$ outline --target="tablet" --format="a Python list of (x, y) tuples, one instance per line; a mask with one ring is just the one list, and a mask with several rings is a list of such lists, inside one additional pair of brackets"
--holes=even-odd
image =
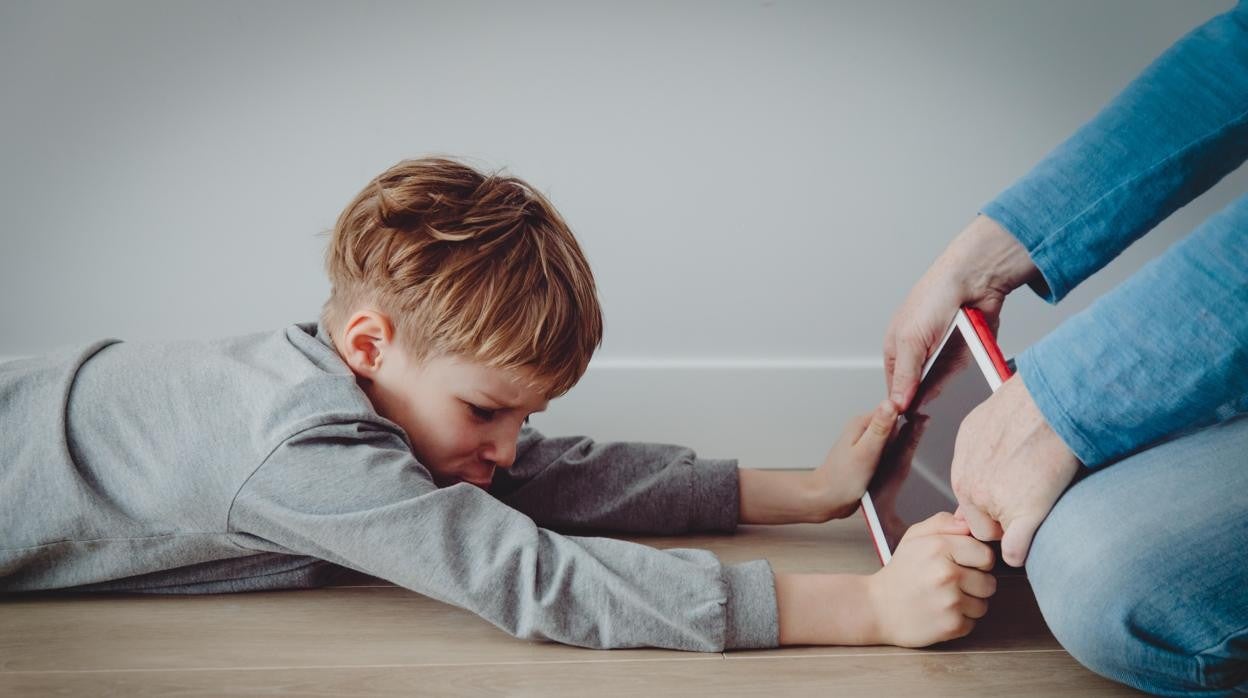
[(954, 512), (958, 505), (951, 486), (951, 467), (955, 441), (961, 423), (971, 410), (990, 396), (1013, 372), (1012, 365), (1005, 361), (981, 312), (972, 308), (960, 308), (937, 348), (924, 367), (921, 382), (909, 408), (901, 417), (862, 500), (862, 509), (882, 564), (887, 564), (906, 530), (911, 526), (941, 511)]

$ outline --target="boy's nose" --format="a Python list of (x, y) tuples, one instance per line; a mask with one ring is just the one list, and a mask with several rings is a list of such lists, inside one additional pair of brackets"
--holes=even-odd
[(516, 441), (512, 439), (505, 439), (493, 442), (488, 446), (483, 455), (486, 461), (496, 466), (504, 469), (511, 467), (514, 462), (516, 455)]

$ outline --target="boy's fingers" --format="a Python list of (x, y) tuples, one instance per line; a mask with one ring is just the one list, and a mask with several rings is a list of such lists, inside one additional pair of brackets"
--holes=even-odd
[(951, 542), (951, 551), (950, 558), (957, 564), (963, 567), (978, 569), (986, 572), (991, 570), (995, 563), (995, 557), (991, 547), (969, 536), (954, 536)]
[(842, 432), (842, 438), (848, 440), (850, 444), (856, 443), (867, 428), (873, 415), (869, 414), (860, 414), (853, 417), (848, 421)]
[(925, 520), (911, 526), (903, 536), (903, 540), (907, 538), (931, 535), (960, 535), (964, 536), (969, 534), (969, 529), (964, 522), (955, 521), (952, 514), (947, 512), (940, 512)]
[(997, 589), (997, 580), (992, 574), (976, 569), (965, 568), (961, 572), (961, 576), (959, 580), (959, 588), (965, 593), (978, 598), (987, 599), (994, 595)]
[(986, 615), (988, 608), (988, 603), (984, 599), (971, 596), (964, 595), (959, 602), (959, 609), (964, 616), (971, 619), (979, 619)]
[(865, 447), (876, 453), (882, 450), (892, 432), (896, 422), (897, 414), (896, 409), (890, 400), (883, 400), (867, 418), (867, 423), (854, 445), (858, 447)]
[(1014, 567), (1022, 567), (1026, 560), (1033, 537), (1043, 520), (1044, 516), (1023, 516), (1011, 521), (1002, 538), (1002, 557), (1006, 563)]

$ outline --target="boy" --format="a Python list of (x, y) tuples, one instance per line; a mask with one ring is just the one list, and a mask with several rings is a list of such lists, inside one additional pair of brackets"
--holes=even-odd
[(871, 577), (773, 574), (765, 560), (726, 567), (705, 550), (658, 550), (617, 540), (559, 535), (545, 527), (663, 533), (732, 529), (739, 523), (822, 521), (854, 511), (895, 418), (889, 404), (851, 424), (820, 468), (805, 473), (738, 470), (734, 461), (699, 459), (685, 447), (637, 443), (598, 444), (581, 437), (547, 438), (521, 425), (579, 380), (601, 338), (602, 325), (592, 273), (568, 227), (544, 197), (514, 177), (486, 176), (449, 159), (402, 161), (370, 182), (339, 216), (326, 258), (332, 289), (320, 323), (220, 341), (137, 345), (108, 340), (57, 354), (0, 365), (0, 532), (0, 591), (41, 590), (212, 593), (324, 585), (346, 566), (473, 611), (512, 634), (598, 648), (652, 646), (708, 651), (798, 643), (927, 644), (968, 633), (994, 590), (991, 553), (948, 515), (917, 526), (888, 567)]

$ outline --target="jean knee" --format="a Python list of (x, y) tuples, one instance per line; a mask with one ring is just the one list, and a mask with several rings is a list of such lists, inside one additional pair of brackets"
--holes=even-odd
[(1165, 695), (1229, 695), (1248, 681), (1242, 646), (1225, 652), (1224, 648), (1188, 647), (1192, 640), (1182, 632), (1195, 609), (1173, 603), (1177, 584), (1167, 583), (1166, 570), (1142, 569), (1137, 550), (1106, 533), (1103, 521), (1101, 527), (1056, 509), (1035, 537), (1027, 563), (1028, 577), (1046, 623), (1060, 644), (1084, 666), (1105, 677), (1148, 692)]

